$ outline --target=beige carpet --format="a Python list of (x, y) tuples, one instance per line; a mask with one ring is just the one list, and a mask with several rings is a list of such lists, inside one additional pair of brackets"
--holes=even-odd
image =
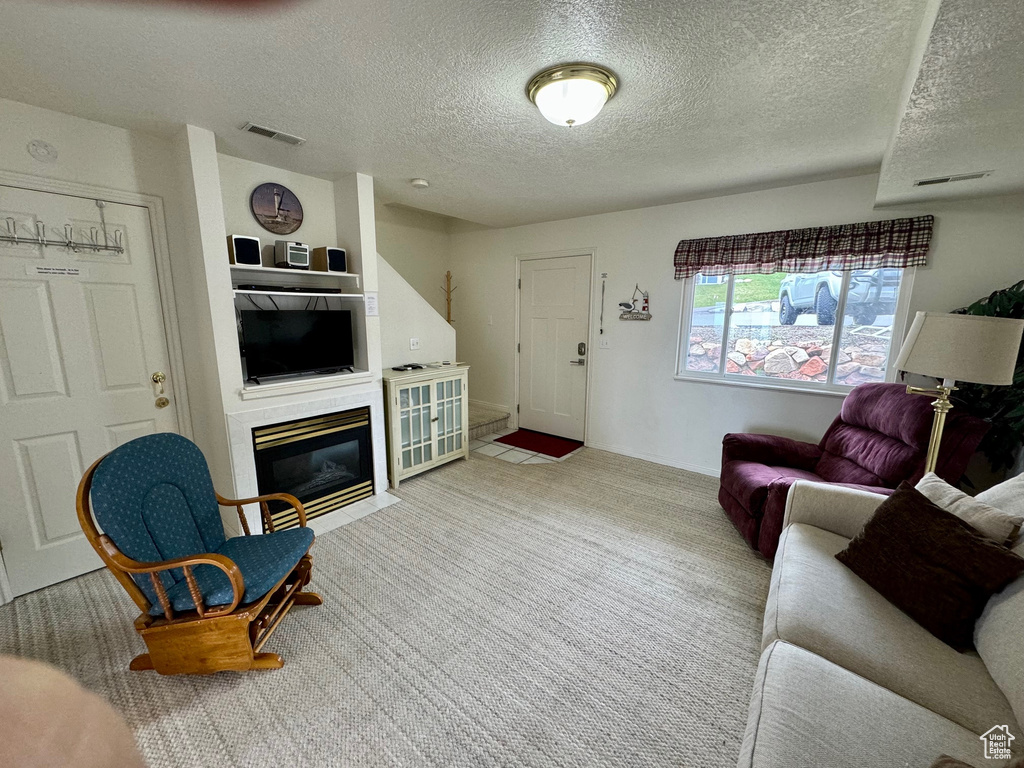
[(283, 653), (287, 665), (280, 671), (169, 678), (127, 671), (127, 661), (144, 648), (130, 626), (135, 613), (129, 599), (105, 571), (92, 574), (18, 599), (0, 610), (0, 651), (52, 661), (113, 702), (127, 717), (151, 766), (190, 766), (733, 766), (738, 752), (757, 660), (770, 569), (740, 538), (714, 501), (717, 480), (595, 450), (587, 449), (563, 463), (524, 466), (476, 456), (402, 483), (402, 502), (318, 539), (314, 587), (325, 596), (325, 606), (295, 609), (266, 649)]

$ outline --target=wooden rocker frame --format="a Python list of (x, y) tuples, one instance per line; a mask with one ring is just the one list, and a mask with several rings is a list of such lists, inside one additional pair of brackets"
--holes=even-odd
[[(321, 605), (322, 597), (315, 593), (301, 591), (311, 579), (312, 557), (307, 550), (294, 569), (257, 601), (242, 605), (245, 588), (241, 571), (229, 557), (214, 553), (201, 554), (158, 562), (138, 562), (124, 555), (108, 536), (98, 530), (90, 505), (90, 493), (94, 474), (105, 455), (91, 465), (80, 482), (76, 497), (78, 519), (87, 539), (142, 612), (134, 621), (135, 628), (146, 644), (148, 653), (137, 656), (128, 664), (131, 670), (154, 670), (163, 675), (184, 674), (208, 674), (225, 670), (276, 669), (285, 665), (279, 654), (260, 651), (294, 605)], [(307, 527), (305, 510), (297, 498), (289, 494), (271, 494), (239, 500), (225, 498), (215, 492), (219, 506), (236, 508), (244, 534), (251, 535), (243, 506), (258, 503), (266, 532), (275, 531), (267, 503), (272, 500), (284, 501), (295, 509), (301, 527)], [(211, 608), (205, 604), (192, 570), (195, 565), (209, 565), (219, 568), (227, 575), (233, 590), (232, 603)], [(176, 568), (183, 570), (196, 610), (176, 613), (172, 607), (159, 573)], [(149, 574), (164, 614), (159, 618), (148, 614), (152, 604), (134, 581), (131, 574)]]

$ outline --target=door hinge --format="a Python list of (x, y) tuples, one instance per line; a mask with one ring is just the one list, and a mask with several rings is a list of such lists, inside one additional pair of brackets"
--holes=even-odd
[(521, 289), (521, 278), (519, 278), (517, 287), (520, 289)]
[(517, 414), (520, 413), (520, 408), (519, 404), (517, 404), (516, 409)]
[(521, 344), (519, 343), (517, 343), (517, 353), (521, 352)]

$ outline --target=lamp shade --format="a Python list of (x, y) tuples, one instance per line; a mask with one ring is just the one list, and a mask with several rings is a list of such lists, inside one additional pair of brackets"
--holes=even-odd
[(918, 311), (894, 365), (897, 370), (943, 379), (991, 385), (1008, 385), (1012, 383), (1017, 358), (1024, 332), (1024, 320), (1005, 318)]

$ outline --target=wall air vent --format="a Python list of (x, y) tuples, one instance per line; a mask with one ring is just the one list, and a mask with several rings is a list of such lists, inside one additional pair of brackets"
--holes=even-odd
[(306, 140), (300, 137), (262, 126), (249, 122), (244, 125), (241, 130), (269, 138), (281, 141), (296, 146), (304, 144)]
[(914, 187), (928, 186), (959, 181), (975, 180), (987, 177), (994, 172), (990, 170), (988, 171), (967, 173), (919, 180), (914, 182)]

